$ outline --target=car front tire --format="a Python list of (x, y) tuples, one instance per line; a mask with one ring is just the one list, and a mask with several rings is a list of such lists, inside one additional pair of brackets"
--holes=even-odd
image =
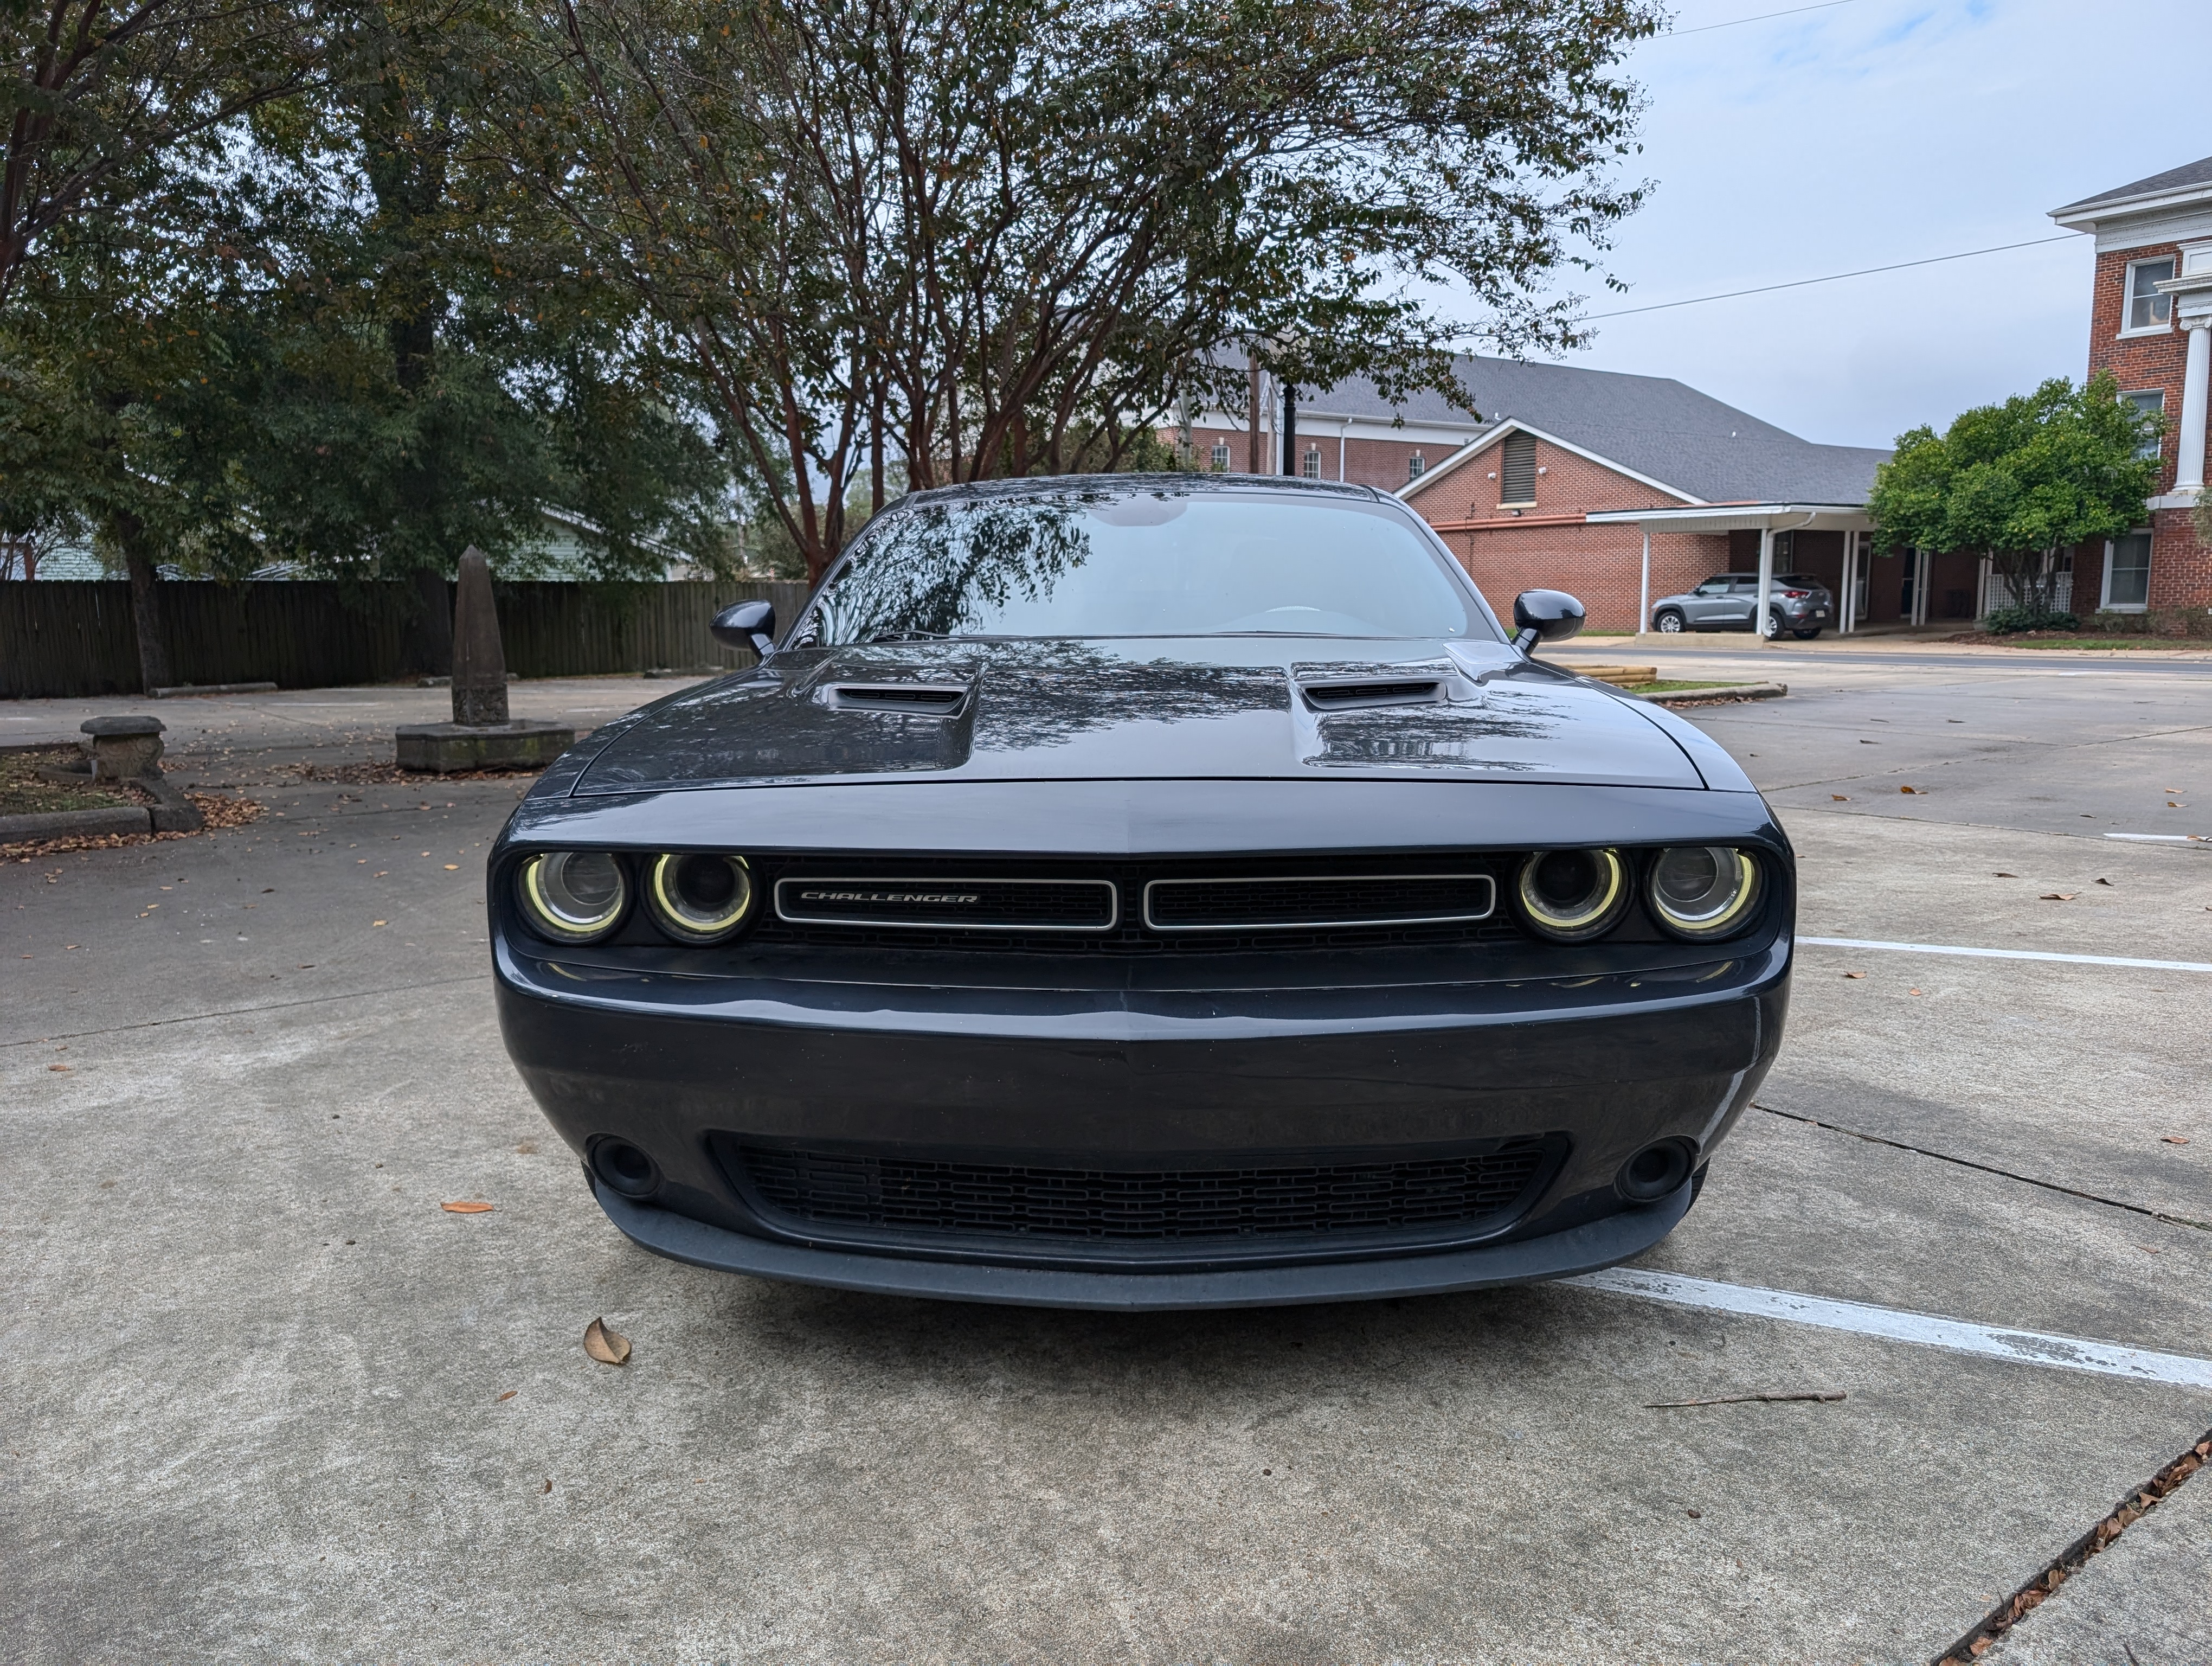
[(1660, 634), (1680, 634), (1686, 628), (1685, 617), (1680, 611), (1670, 609), (1658, 612), (1654, 621), (1654, 629)]

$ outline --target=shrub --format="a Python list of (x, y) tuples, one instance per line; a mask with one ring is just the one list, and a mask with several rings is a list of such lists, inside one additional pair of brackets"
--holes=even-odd
[(2002, 635), (2040, 630), (2075, 630), (2080, 628), (2076, 616), (2069, 612), (2054, 612), (2016, 605), (1991, 610), (1981, 621), (1982, 628), (1990, 633)]

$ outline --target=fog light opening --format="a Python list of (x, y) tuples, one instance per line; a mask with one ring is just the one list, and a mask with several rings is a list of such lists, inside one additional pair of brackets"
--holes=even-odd
[(1622, 1196), (1632, 1202), (1654, 1202), (1673, 1195), (1690, 1177), (1693, 1154), (1685, 1141), (1666, 1139), (1646, 1146), (1630, 1158), (1619, 1172), (1615, 1186)]
[(609, 1137), (596, 1143), (592, 1152), (592, 1166), (600, 1181), (612, 1190), (632, 1198), (645, 1198), (658, 1190), (661, 1181), (658, 1167), (647, 1153), (628, 1140)]

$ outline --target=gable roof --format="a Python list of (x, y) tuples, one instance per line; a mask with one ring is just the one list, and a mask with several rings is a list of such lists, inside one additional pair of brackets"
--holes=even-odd
[(1514, 432), (1522, 432), (1582, 457), (1664, 495), (1695, 506), (1701, 502), (1690, 494), (1625, 466), (1616, 460), (1601, 456), (1517, 418), (1508, 418), (1495, 423), (1483, 434), (1395, 492), (1400, 499), (1409, 499), (1476, 458), (1488, 454), (1492, 447)]
[(2212, 157), (2207, 157), (2084, 198), (2051, 211), (2050, 218), (2061, 221), (2094, 209), (2117, 208), (2135, 203), (2181, 194), (2212, 193)]
[(1393, 407), (1364, 377), (1350, 380), (1300, 399), (1301, 414), (1322, 420), (1348, 416), (1470, 425), (1476, 442), (1508, 418), (1690, 499), (1711, 502), (1759, 501), (1863, 502), (1887, 450), (1812, 443), (1672, 379), (1475, 356), (1459, 356), (1455, 365), (1479, 420), (1431, 392)]

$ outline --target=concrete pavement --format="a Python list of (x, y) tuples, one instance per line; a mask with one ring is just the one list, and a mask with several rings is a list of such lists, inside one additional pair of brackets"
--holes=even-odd
[[(500, 1050), (483, 962), (481, 861), (517, 785), (326, 781), (441, 691), (331, 691), (164, 704), (174, 778), (268, 801), (262, 823), (207, 838), (0, 865), (0, 1107), (20, 1200), (0, 1229), (0, 1277), (17, 1293), (0, 1348), (0, 1658), (13, 1660), (1927, 1661), (2212, 1425), (2212, 1390), (2048, 1369), (1561, 1286), (1363, 1307), (1128, 1318), (918, 1304), (723, 1279), (642, 1255), (601, 1219)], [(1645, 1264), (1701, 1277), (2212, 1358), (2212, 1231), (2160, 1218), (2210, 1219), (2212, 976), (1807, 947), (1783, 1061), (1688, 1220)], [(2110, 831), (2209, 830), (2212, 687), (2194, 670), (2057, 678), (2033, 667), (1872, 665), (1838, 654), (1781, 674), (1792, 698), (1698, 714), (1772, 793), (1802, 853), (1805, 934), (2212, 961), (2212, 848), (2110, 840)], [(2212, 1657), (2201, 1477), (2142, 1520), (1989, 1657), (2042, 1663)], [(518, 684), (516, 710), (591, 725), (667, 684)], [(0, 737), (67, 736), (98, 702), (0, 708)], [(1651, 1402), (1797, 1387), (1845, 1389), (1844, 1402), (1648, 1409)], [(585, 1359), (580, 1334), (599, 1314), (637, 1346), (621, 1371)]]

